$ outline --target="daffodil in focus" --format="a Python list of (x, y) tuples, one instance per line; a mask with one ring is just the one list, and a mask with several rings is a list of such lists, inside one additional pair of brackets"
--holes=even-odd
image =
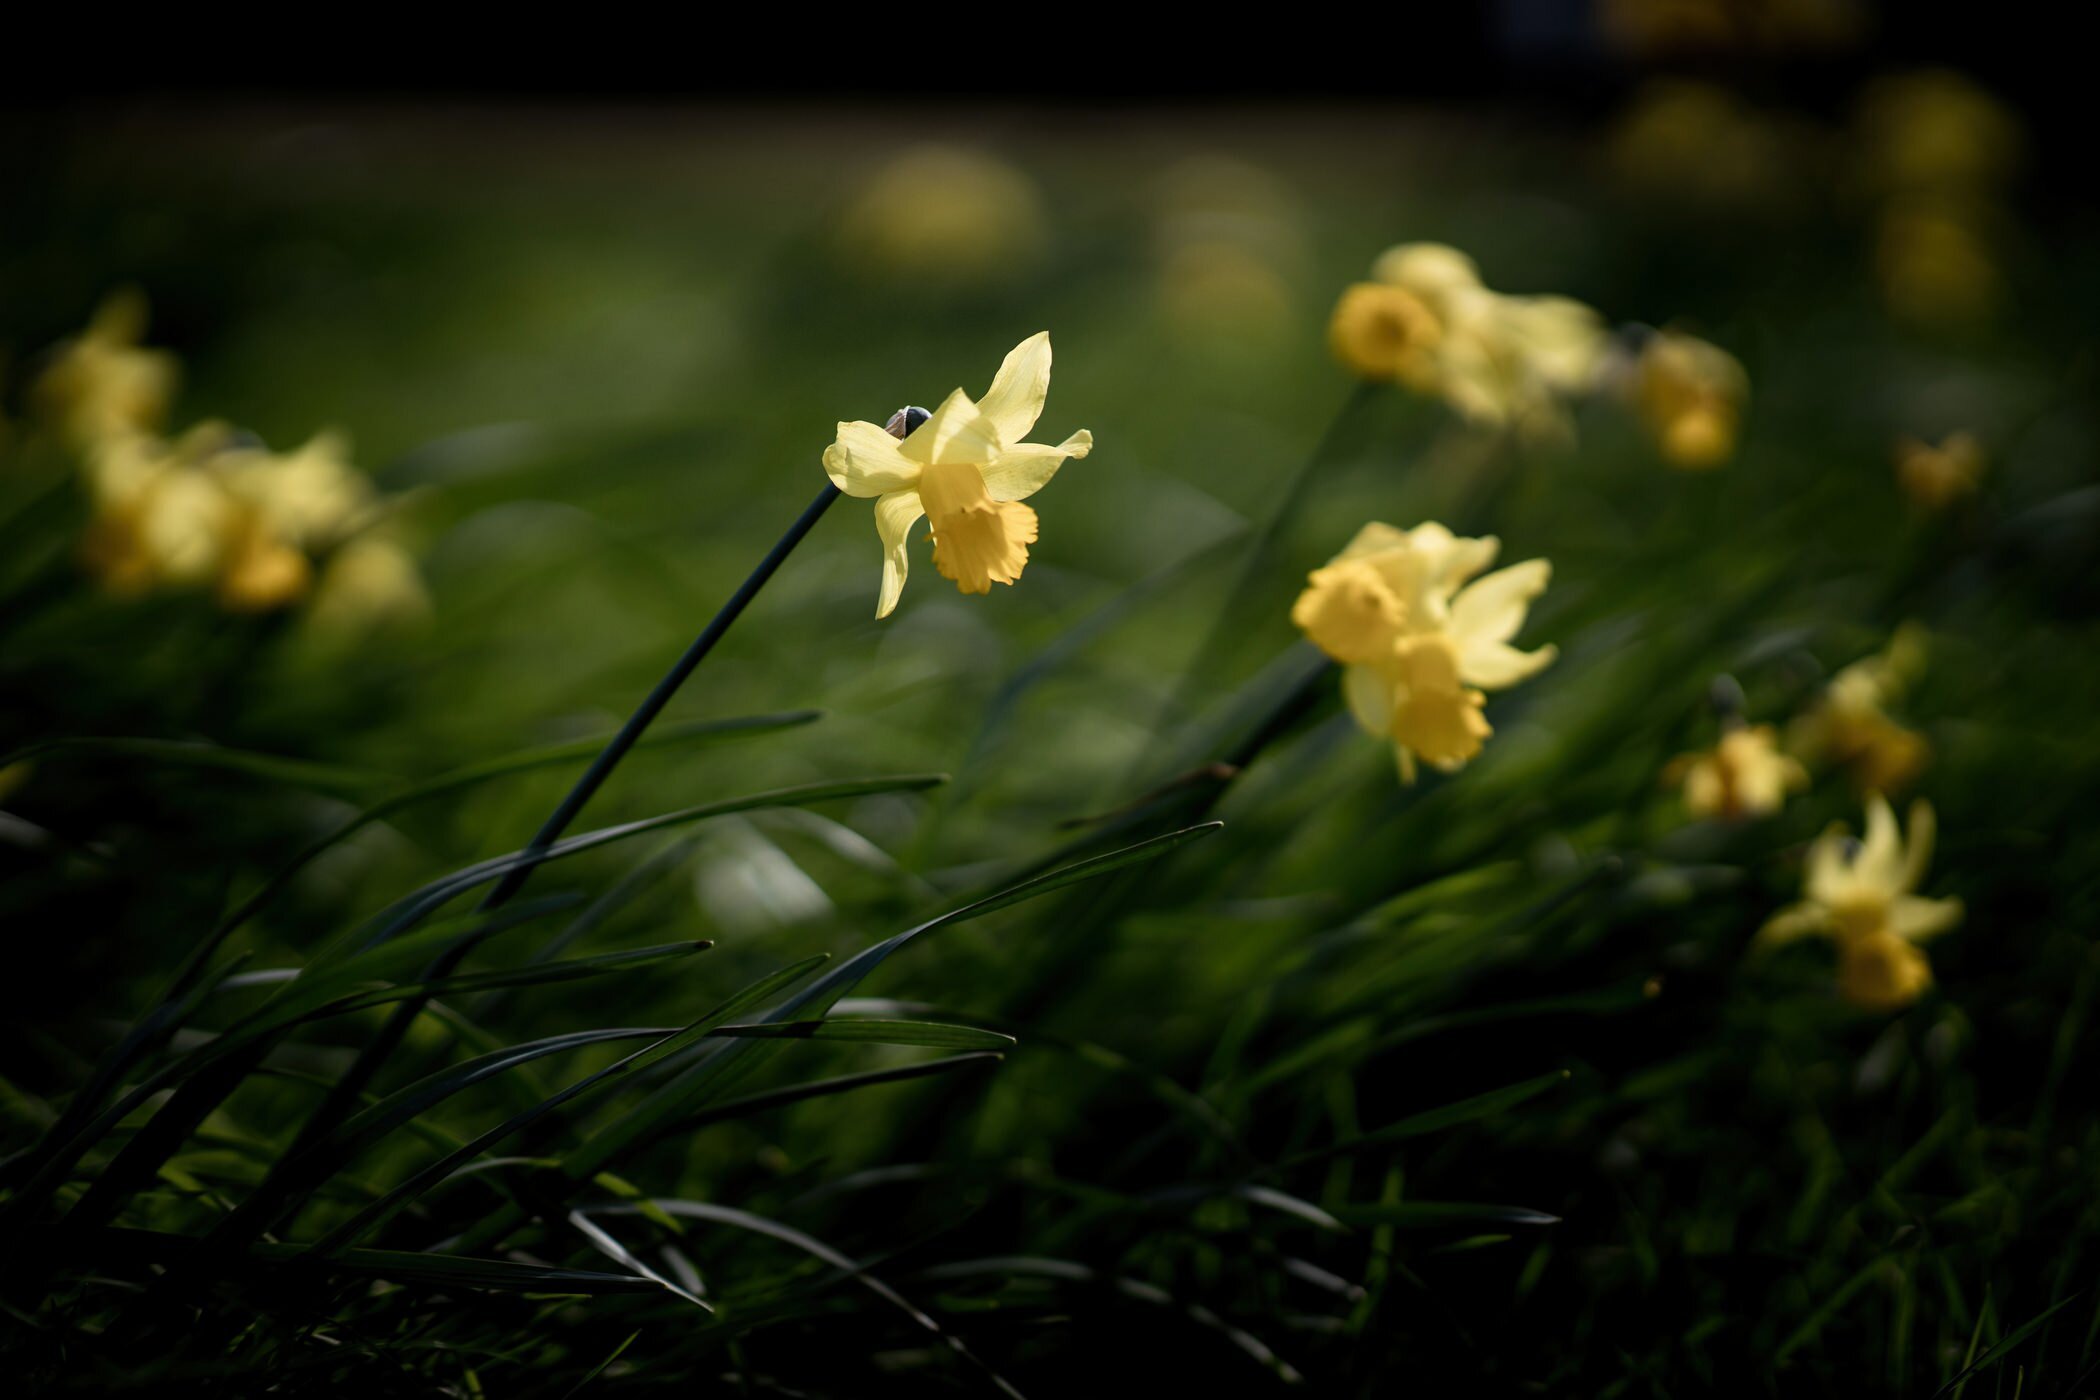
[(1011, 584), (1021, 575), (1039, 527), (1036, 512), (1020, 503), (1044, 487), (1067, 459), (1086, 457), (1092, 446), (1092, 434), (1082, 429), (1054, 447), (1022, 441), (1042, 413), (1050, 378), (1052, 354), (1048, 332), (1038, 332), (1007, 354), (984, 398), (975, 402), (959, 387), (931, 413), (915, 407), (898, 411), (887, 427), (864, 421), (838, 423), (836, 442), (824, 453), (823, 464), (834, 485), (846, 495), (874, 499), (876, 523), (885, 554), (877, 618), (893, 612), (907, 577), (909, 532), (922, 515), (931, 522), (934, 568), (966, 594), (988, 594), (992, 582)]
[(1914, 503), (1927, 510), (1940, 510), (1977, 490), (1986, 465), (1982, 445), (1973, 433), (1955, 432), (1936, 445), (1908, 437), (1899, 440), (1894, 458), (1899, 486)]
[(1415, 781), (1418, 760), (1452, 772), (1478, 753), (1492, 731), (1484, 715), (1485, 691), (1517, 684), (1550, 664), (1557, 654), (1551, 645), (1527, 653), (1509, 645), (1551, 577), (1547, 560), (1531, 560), (1478, 577), (1500, 550), (1497, 538), (1460, 538), (1433, 521), (1407, 531), (1373, 521), (1329, 564), (1313, 572), (1292, 610), (1292, 621), (1319, 649), (1344, 666), (1343, 693), (1353, 716), (1366, 733), (1393, 743), (1403, 782)]
[(173, 355), (141, 346), (148, 315), (144, 298), (134, 290), (112, 294), (98, 308), (85, 332), (60, 347), (29, 393), (37, 414), (77, 451), (124, 437), (158, 431), (164, 422), (177, 379), (177, 365)]
[(1710, 469), (1726, 462), (1735, 453), (1749, 382), (1741, 363), (1720, 347), (1686, 334), (1666, 330), (1652, 334), (1642, 346), (1628, 376), (1627, 391), (1631, 405), (1669, 464), (1688, 470)]
[(1930, 746), (1922, 735), (1898, 722), (1889, 713), (1924, 667), (1924, 630), (1912, 622), (1898, 629), (1885, 650), (1841, 668), (1811, 707), (1791, 725), (1788, 746), (1811, 764), (1844, 769), (1861, 792), (1898, 793), (1911, 784), (1930, 760)]
[(1876, 1012), (1898, 1009), (1916, 1000), (1933, 982), (1930, 964), (1920, 944), (1958, 925), (1964, 910), (1959, 899), (1930, 899), (1917, 894), (1930, 860), (1935, 831), (1933, 810), (1923, 801), (1912, 804), (1906, 841), (1887, 801), (1877, 794), (1868, 799), (1866, 838), (1858, 842), (1835, 826), (1812, 843), (1807, 856), (1803, 901), (1779, 912), (1759, 931), (1758, 946), (1768, 949), (1812, 934), (1827, 937), (1838, 945), (1838, 990), (1854, 1004)]
[(1737, 723), (1731, 726), (1713, 749), (1681, 757), (1665, 775), (1681, 783), (1686, 810), (1695, 818), (1733, 820), (1769, 815), (1780, 810), (1789, 794), (1806, 787), (1809, 777), (1800, 762), (1781, 751), (1772, 725), (1747, 726)]

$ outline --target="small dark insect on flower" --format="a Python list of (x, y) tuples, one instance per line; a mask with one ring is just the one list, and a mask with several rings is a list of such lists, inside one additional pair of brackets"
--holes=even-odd
[(899, 410), (890, 418), (885, 426), (888, 433), (901, 440), (931, 417), (930, 411), (922, 407), (908, 406)]

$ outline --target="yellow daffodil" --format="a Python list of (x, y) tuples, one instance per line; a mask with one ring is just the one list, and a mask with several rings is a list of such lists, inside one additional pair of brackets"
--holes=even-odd
[(1962, 74), (1947, 69), (1886, 76), (1868, 85), (1860, 103), (1857, 126), (1859, 172), (1862, 179), (1887, 191), (1978, 196), (1994, 193), (2008, 182), (2022, 160), (2024, 138), (2018, 117), (2004, 103)]
[(91, 518), (82, 542), (83, 564), (112, 592), (132, 597), (161, 588), (202, 586), (217, 577), (227, 554), (229, 533), (239, 514), (238, 505), (203, 465), (228, 442), (231, 433), (221, 424), (206, 422), (171, 444), (141, 435), (125, 435), (103, 442), (84, 464), (91, 502)]
[(1378, 282), (1362, 282), (1346, 288), (1329, 322), (1329, 344), (1338, 362), (1362, 379), (1398, 382), (1425, 394), (1435, 392), (1439, 372), (1435, 352), (1444, 335), (1441, 321), (1424, 300), (1406, 288)]
[(1565, 431), (1563, 398), (1590, 388), (1607, 343), (1601, 318), (1585, 304), (1561, 296), (1509, 296), (1486, 289), (1471, 258), (1442, 244), (1412, 243), (1391, 248), (1375, 262), (1371, 280), (1346, 288), (1330, 322), (1330, 342), (1339, 361), (1362, 378), (1400, 383), (1416, 392), (1438, 396), (1472, 421), (1513, 426), (1536, 437)]
[(871, 176), (845, 211), (840, 226), (840, 252), (850, 264), (881, 275), (951, 285), (989, 282), (1028, 264), (1041, 251), (1048, 222), (1039, 188), (1022, 170), (982, 152), (939, 144), (906, 149)]
[(31, 389), (31, 399), (40, 416), (78, 451), (128, 435), (158, 431), (163, 422), (177, 381), (177, 363), (171, 354), (141, 347), (148, 312), (142, 295), (129, 290), (110, 295), (96, 311), (85, 333), (58, 348), (53, 360)]
[(1688, 470), (1703, 470), (1721, 465), (1734, 454), (1749, 382), (1740, 362), (1719, 347), (1690, 335), (1666, 330), (1649, 337), (1632, 369), (1629, 386), (1632, 405), (1669, 464)]
[(1901, 320), (1930, 329), (1961, 326), (1989, 319), (2005, 298), (2005, 285), (1988, 227), (1997, 217), (1989, 206), (1965, 199), (1917, 197), (1895, 201), (1881, 215), (1874, 250), (1874, 268), (1887, 309)]
[(306, 623), (318, 633), (355, 639), (373, 631), (412, 625), (428, 619), (432, 606), (413, 556), (384, 530), (366, 532), (336, 548), (329, 556), (314, 589)]
[(1373, 521), (1326, 566), (1313, 572), (1292, 610), (1292, 620), (1320, 650), (1344, 665), (1343, 693), (1352, 714), (1366, 733), (1393, 742), (1403, 781), (1413, 782), (1418, 758), (1448, 772), (1463, 766), (1493, 732), (1482, 712), (1486, 690), (1514, 685), (1549, 665), (1557, 653), (1551, 645), (1526, 653), (1509, 644), (1551, 576), (1547, 560), (1531, 560), (1478, 577), (1500, 550), (1497, 538), (1459, 538), (1434, 521), (1407, 531)]
[(1896, 473), (1900, 487), (1913, 502), (1926, 510), (1939, 510), (1976, 491), (1986, 464), (1981, 443), (1973, 433), (1955, 432), (1934, 446), (1909, 436), (1899, 440), (1896, 450)]
[(1931, 807), (1922, 801), (1912, 804), (1907, 843), (1886, 800), (1877, 794), (1868, 799), (1865, 841), (1853, 841), (1839, 825), (1828, 830), (1811, 845), (1807, 857), (1803, 900), (1773, 916), (1758, 934), (1759, 947), (1773, 947), (1809, 935), (1827, 936), (1838, 945), (1840, 993), (1869, 1010), (1892, 1010), (1911, 1003), (1932, 983), (1930, 965), (1919, 944), (1956, 926), (1964, 913), (1959, 899), (1929, 899), (1916, 894), (1929, 863), (1936, 828)]
[(369, 518), (374, 504), (371, 483), (349, 463), (347, 442), (339, 433), (322, 432), (294, 452), (278, 455), (258, 448), (229, 451), (214, 458), (209, 466), (240, 509), (232, 527), (218, 594), (223, 605), (232, 611), (265, 612), (289, 606), (306, 597), (314, 578), (309, 553), (331, 547)]
[(1855, 787), (1862, 792), (1898, 793), (1912, 783), (1930, 760), (1930, 746), (1923, 736), (1896, 721), (1888, 713), (1924, 666), (1924, 631), (1913, 623), (1899, 628), (1884, 651), (1841, 668), (1810, 708), (1791, 725), (1789, 746), (1810, 763), (1846, 769)]
[(1771, 725), (1745, 726), (1739, 724), (1727, 731), (1714, 749), (1684, 756), (1672, 764), (1667, 776), (1682, 784), (1685, 807), (1694, 818), (1731, 820), (1768, 815), (1780, 810), (1788, 794), (1806, 787), (1809, 778), (1801, 763), (1780, 751)]
[(901, 410), (888, 428), (864, 421), (838, 423), (836, 442), (823, 455), (825, 471), (846, 495), (875, 499), (876, 525), (886, 554), (877, 617), (886, 617), (894, 610), (907, 577), (909, 530), (923, 514), (931, 522), (935, 568), (965, 593), (987, 594), (993, 582), (1011, 584), (1020, 576), (1037, 535), (1037, 513), (1021, 502), (1043, 488), (1067, 459), (1085, 457), (1092, 447), (1092, 434), (1082, 429), (1054, 447), (1023, 442), (1045, 406), (1052, 356), (1048, 332), (1039, 332), (1009, 352), (981, 402), (957, 388), (931, 415), (920, 409)]

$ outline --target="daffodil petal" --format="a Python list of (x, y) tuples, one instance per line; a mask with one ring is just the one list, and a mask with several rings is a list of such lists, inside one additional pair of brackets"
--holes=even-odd
[(1051, 374), (1052, 354), (1048, 331), (1030, 336), (1006, 355), (987, 393), (977, 407), (992, 422), (1002, 443), (1019, 444), (1034, 426), (1045, 404)]
[(947, 463), (988, 464), (999, 455), (1000, 445), (996, 428), (964, 391), (958, 388), (949, 395), (927, 420), (905, 438), (898, 448), (905, 457), (922, 464)]
[(1462, 649), (1471, 643), (1506, 643), (1522, 627), (1530, 604), (1550, 583), (1551, 565), (1546, 559), (1533, 559), (1487, 574), (1459, 591), (1451, 603), (1451, 629)]
[(884, 567), (877, 613), (878, 620), (886, 617), (895, 609), (907, 578), (908, 566), (907, 542), (911, 528), (925, 512), (918, 493), (913, 490), (902, 490), (879, 497), (874, 511), (877, 528), (884, 548)]
[(982, 473), (988, 494), (996, 503), (1024, 500), (1047, 484), (1066, 460), (1086, 457), (1092, 446), (1091, 432), (1082, 429), (1055, 447), (1025, 443), (1003, 449), (996, 460), (986, 465)]
[(1460, 675), (1467, 684), (1490, 690), (1500, 689), (1517, 684), (1538, 673), (1557, 659), (1557, 648), (1550, 644), (1526, 653), (1501, 642), (1462, 642), (1460, 654)]
[(1829, 932), (1828, 912), (1820, 905), (1812, 902), (1804, 902), (1787, 907), (1774, 914), (1759, 930), (1753, 946), (1760, 950), (1781, 946), (1808, 935)]
[(1921, 942), (1948, 931), (1961, 922), (1965, 907), (1959, 898), (1930, 899), (1914, 896), (1903, 896), (1893, 901), (1889, 913), (1889, 931), (1911, 942)]
[(1853, 875), (1866, 886), (1888, 898), (1897, 892), (1904, 874), (1904, 858), (1901, 838), (1893, 811), (1885, 797), (1875, 794), (1868, 799), (1866, 831), (1861, 848), (1851, 863)]
[(880, 426), (866, 421), (838, 423), (836, 442), (824, 452), (823, 465), (834, 485), (846, 495), (863, 498), (876, 497), (915, 487), (922, 464), (901, 454), (899, 441)]
[(1383, 737), (1390, 734), (1394, 704), (1394, 692), (1390, 682), (1379, 668), (1363, 665), (1350, 665), (1343, 670), (1342, 688), (1345, 702), (1359, 726), (1372, 736)]

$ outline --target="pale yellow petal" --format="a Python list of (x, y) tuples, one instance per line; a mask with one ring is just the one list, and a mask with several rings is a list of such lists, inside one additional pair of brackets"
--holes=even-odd
[(1753, 946), (1754, 950), (1763, 950), (1791, 943), (1805, 936), (1829, 932), (1830, 926), (1827, 912), (1821, 905), (1811, 902), (1803, 902), (1782, 909), (1767, 920), (1756, 936)]
[(905, 438), (898, 448), (904, 456), (918, 463), (971, 463), (983, 465), (996, 459), (1000, 446), (996, 429), (964, 391), (958, 388), (949, 395), (927, 420)]
[(1900, 937), (1915, 942), (1930, 939), (1957, 926), (1964, 916), (1964, 905), (1959, 898), (1930, 899), (1914, 896), (1902, 896), (1892, 902), (1888, 917), (1889, 930)]
[(1086, 457), (1092, 446), (1091, 433), (1082, 429), (1055, 447), (1024, 443), (1002, 449), (997, 459), (984, 467), (982, 474), (989, 495), (996, 502), (1025, 500), (1046, 485), (1066, 460)]
[(1461, 676), (1465, 683), (1490, 690), (1500, 689), (1520, 683), (1541, 671), (1557, 659), (1557, 648), (1551, 644), (1526, 652), (1502, 643), (1467, 642), (1461, 650)]
[(1352, 716), (1365, 732), (1376, 737), (1384, 737), (1390, 734), (1394, 702), (1394, 693), (1391, 683), (1378, 668), (1364, 665), (1352, 665), (1344, 669), (1342, 683), (1343, 696)]
[(1513, 637), (1524, 624), (1530, 603), (1544, 591), (1551, 579), (1551, 564), (1545, 559), (1533, 559), (1487, 574), (1459, 591), (1451, 602), (1451, 631), (1462, 647), (1471, 642), (1502, 643)]
[(911, 527), (925, 514), (918, 492), (911, 490), (900, 490), (877, 499), (874, 515), (884, 550), (884, 564), (877, 619), (886, 618), (896, 607), (906, 580), (908, 569), (907, 543)]
[(847, 495), (864, 498), (877, 497), (915, 487), (922, 465), (902, 454), (898, 440), (880, 426), (868, 421), (839, 422), (836, 441), (824, 452), (823, 465), (834, 486)]
[(1904, 856), (1896, 819), (1887, 800), (1878, 793), (1868, 798), (1866, 830), (1862, 846), (1851, 863), (1854, 877), (1864, 887), (1885, 898), (1892, 897), (1901, 890), (1904, 873)]
[(1003, 444), (1018, 444), (1025, 438), (1041, 414), (1046, 398), (1051, 374), (1052, 354), (1049, 333), (1045, 330), (1029, 337), (1007, 354), (978, 408), (990, 420)]

